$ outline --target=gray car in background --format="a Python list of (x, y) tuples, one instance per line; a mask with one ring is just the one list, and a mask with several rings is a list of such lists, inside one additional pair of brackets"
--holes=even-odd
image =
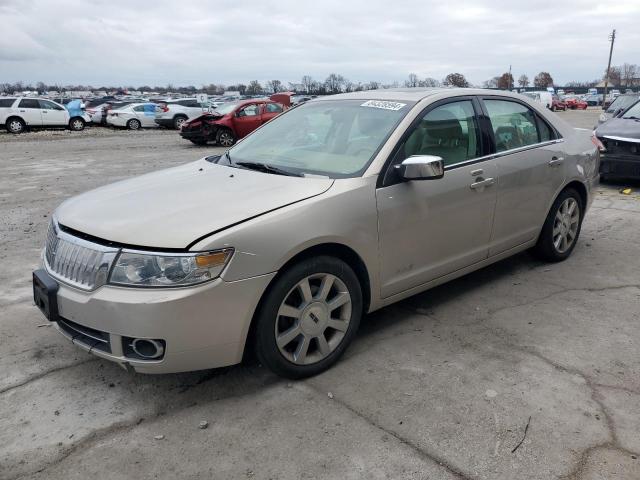
[(599, 155), (589, 131), (574, 129), (541, 105), (514, 93), (472, 89), (395, 89), (342, 94), (309, 101), (267, 122), (224, 154), (95, 189), (65, 201), (54, 213), (43, 254), (43, 268), (34, 272), (34, 302), (63, 335), (85, 350), (140, 372), (159, 373), (213, 368), (240, 362), (251, 348), (265, 365), (280, 375), (296, 378), (317, 374), (335, 363), (354, 338), (363, 315), (530, 248), (547, 261), (564, 261), (574, 249), (598, 179)]

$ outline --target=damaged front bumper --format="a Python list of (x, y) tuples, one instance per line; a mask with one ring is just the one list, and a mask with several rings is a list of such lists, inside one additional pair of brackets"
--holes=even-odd
[(629, 178), (630, 179), (640, 179), (640, 139), (632, 139), (613, 137), (601, 137), (600, 140), (606, 149), (600, 155), (600, 174), (608, 176)]

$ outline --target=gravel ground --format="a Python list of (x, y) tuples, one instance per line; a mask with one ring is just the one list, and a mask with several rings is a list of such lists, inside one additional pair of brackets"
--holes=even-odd
[[(573, 256), (564, 263), (542, 264), (525, 253), (367, 316), (358, 337), (343, 360), (334, 369), (306, 381), (286, 382), (253, 364), (212, 371), (160, 376), (133, 374), (81, 352), (52, 330), (31, 303), (30, 274), (37, 265), (49, 215), (64, 198), (106, 183), (205, 156), (221, 149), (193, 146), (170, 131), (123, 132), (97, 128), (81, 132), (39, 132), (16, 136), (0, 134), (0, 377), (0, 479), (151, 478), (212, 478), (299, 479), (303, 478), (384, 479), (640, 479), (640, 359), (638, 355), (640, 308), (640, 196), (637, 184), (632, 195), (621, 195), (618, 184), (601, 185)], [(589, 128), (595, 125), (599, 110), (559, 113), (574, 125)]]

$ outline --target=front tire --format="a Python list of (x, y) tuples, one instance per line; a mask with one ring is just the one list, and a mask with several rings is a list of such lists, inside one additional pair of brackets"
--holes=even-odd
[(216, 141), (217, 145), (224, 147), (231, 147), (236, 141), (235, 136), (231, 130), (225, 128), (217, 131), (216, 137)]
[(69, 123), (69, 129), (73, 131), (80, 131), (84, 130), (86, 124), (84, 120), (82, 118), (76, 117), (77, 118), (72, 118)]
[(323, 256), (304, 260), (285, 271), (268, 290), (257, 315), (255, 346), (258, 359), (276, 374), (287, 378), (296, 379), (315, 375), (327, 369), (337, 361), (355, 336), (358, 329), (363, 310), (362, 291), (357, 277), (348, 264), (334, 257)]
[(572, 188), (568, 188), (561, 192), (552, 205), (544, 224), (537, 243), (533, 252), (542, 259), (551, 262), (563, 261), (570, 256), (577, 242), (581, 229), (581, 225), (584, 215), (582, 199), (578, 192)]

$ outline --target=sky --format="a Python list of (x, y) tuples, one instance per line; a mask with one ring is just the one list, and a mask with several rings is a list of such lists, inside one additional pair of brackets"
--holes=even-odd
[(605, 71), (609, 47), (608, 35), (614, 27), (618, 31), (612, 64), (640, 63), (640, 0), (518, 0), (403, 0), (259, 0), (153, 0), (29, 0), (0, 0), (0, 82), (34, 82), (101, 85), (188, 85), (248, 83), (251, 79), (299, 82), (304, 74), (323, 81), (333, 71), (354, 82), (405, 80), (409, 73), (441, 79), (451, 72), (461, 72), (475, 85), (509, 70), (509, 64), (516, 79), (524, 72), (531, 80), (540, 71), (549, 71), (557, 84), (573, 80), (594, 80)]

